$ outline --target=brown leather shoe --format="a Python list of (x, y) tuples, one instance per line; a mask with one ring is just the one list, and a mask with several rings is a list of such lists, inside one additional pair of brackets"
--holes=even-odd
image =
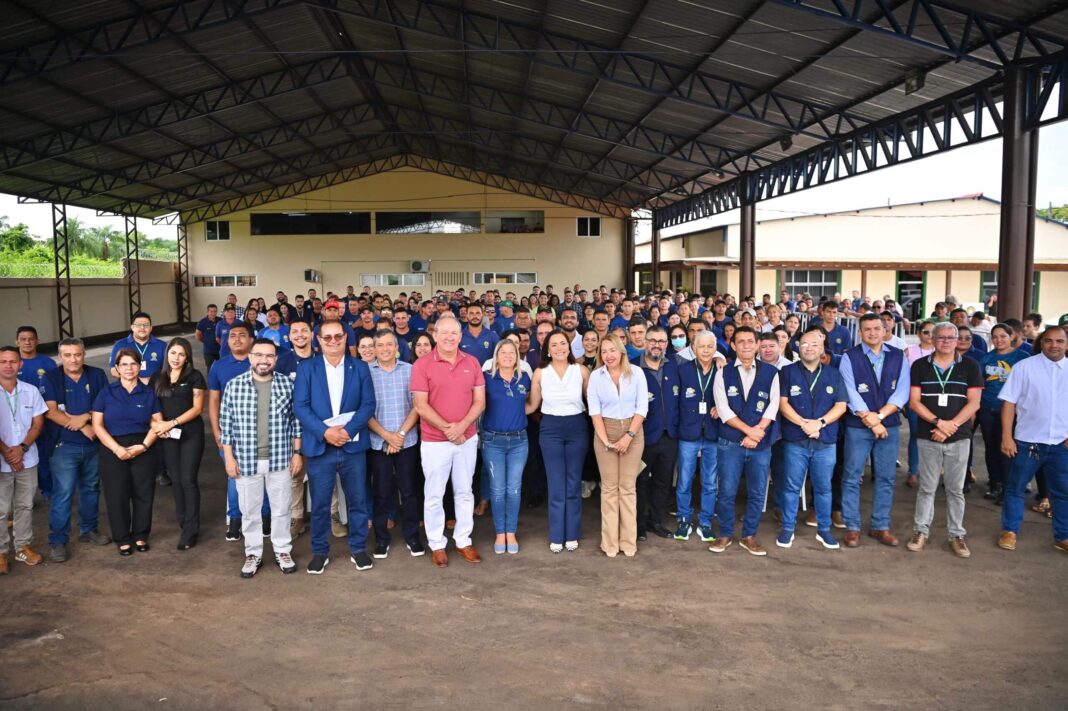
[(457, 548), (457, 552), (469, 563), (481, 563), (482, 561), (481, 557), (472, 545), (461, 548)]
[(1054, 547), (1059, 550), (1063, 552), (1068, 553), (1068, 539), (1060, 541), (1054, 543)]
[(832, 527), (840, 529), (844, 529), (846, 528), (841, 511), (834, 511), (832, 514)]
[(30, 566), (35, 566), (41, 563), (43, 559), (41, 555), (37, 553), (29, 546), (22, 546), (16, 550), (15, 559), (22, 562)]
[(722, 536), (717, 537), (709, 548), (710, 551), (716, 553), (723, 553), (734, 541), (733, 537), (720, 535)]
[(891, 547), (895, 547), (899, 545), (900, 541), (887, 530), (870, 530), (868, 535), (883, 544)]
[(750, 536), (741, 538), (739, 542), (740, 546), (754, 556), (766, 556), (767, 552), (754, 537)]
[(5, 575), (9, 573), (9, 565), (8, 558), (7, 554), (0, 554), (0, 575)]
[(449, 564), (447, 552), (443, 549), (432, 551), (431, 560), (436, 567), (443, 568), (448, 567)]
[(916, 488), (918, 485), (918, 475), (913, 475), (909, 474), (906, 480), (906, 486), (910, 488)]
[(810, 508), (805, 519), (805, 525), (812, 527), (818, 527), (818, 522), (815, 510)]
[(909, 541), (907, 542), (906, 546), (909, 551), (915, 552), (919, 552), (923, 550), (927, 541), (927, 536), (918, 531), (914, 531)]
[(1002, 531), (997, 542), (997, 546), (1002, 549), (1012, 551), (1016, 549), (1017, 539), (1017, 534), (1009, 531)]
[(844, 534), (843, 539), (844, 543), (847, 548), (856, 548), (860, 546), (860, 535), (859, 531), (855, 531), (849, 530)]
[(950, 539), (949, 543), (952, 551), (958, 558), (969, 558), (971, 554), (966, 544), (964, 537), (957, 537)]

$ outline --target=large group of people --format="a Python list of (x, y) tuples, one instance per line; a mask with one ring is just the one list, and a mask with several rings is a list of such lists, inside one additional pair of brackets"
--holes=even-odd
[[(987, 480), (984, 497), (1002, 506), (999, 548), (1015, 550), (1032, 479), (1038, 488), (1034, 511), (1052, 518), (1054, 547), (1068, 554), (1068, 315), (1045, 327), (1038, 313), (1019, 320), (966, 312), (950, 297), (911, 326), (892, 299), (781, 293), (778, 301), (667, 291), (646, 295), (576, 285), (561, 292), (533, 287), (530, 294), (464, 291), (389, 295), (351, 286), (342, 294), (277, 294), (269, 307), (263, 299), (210, 305), (195, 330), (207, 371), (197, 370), (190, 340), (154, 338), (149, 313), (134, 313), (129, 335), (115, 343), (106, 371), (86, 364), (83, 341), (71, 337), (58, 342), (58, 363), (39, 352), (35, 328), (19, 328), (15, 345), (0, 347), (0, 387), (7, 406), (0, 414), (0, 520), (12, 519), (0, 547), (0, 575), (15, 561), (64, 563), (71, 554), (72, 504), (77, 491), (79, 544), (114, 545), (122, 557), (150, 551), (156, 486), (172, 486), (180, 552), (192, 550), (202, 535), (200, 472), (207, 446), (227, 476), (225, 540), (244, 543), (241, 577), (252, 578), (263, 565), (265, 538), (282, 574), (297, 571), (292, 542), (310, 528), (309, 574), (324, 574), (335, 538), (343, 538), (351, 563), (362, 572), (389, 555), (396, 527), (409, 553), (448, 567), (449, 545), (468, 564), (483, 560), (472, 539), (476, 518), (491, 513), (494, 555), (519, 554), (520, 515), (547, 502), (549, 551), (574, 552), (582, 544), (582, 503), (600, 490), (600, 549), (606, 557), (634, 556), (649, 534), (684, 541), (695, 535), (718, 555), (737, 545), (756, 557), (768, 554), (758, 535), (769, 502), (776, 527), (775, 547), (791, 548), (801, 525), (814, 528), (816, 545), (828, 549), (861, 547), (863, 530), (880, 545), (900, 546), (891, 523), (903, 426), (908, 424), (906, 485), (918, 490), (906, 549), (920, 553), (931, 538), (938, 485), (945, 486), (947, 548), (960, 559), (970, 555), (964, 524), (966, 497), (974, 480), (974, 430), (982, 432)], [(37, 490), (48, 500), (48, 555), (33, 550), (32, 514)], [(869, 463), (873, 482), (871, 511), (862, 516), (860, 492)], [(98, 525), (101, 490), (110, 536)]]

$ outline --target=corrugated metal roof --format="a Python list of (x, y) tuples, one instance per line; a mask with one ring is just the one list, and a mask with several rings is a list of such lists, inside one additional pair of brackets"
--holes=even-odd
[[(59, 0), (7, 8), (0, 63), (0, 191), (149, 216), (208, 205), (266, 188), (404, 153), (435, 158), (626, 207), (663, 205), (732, 177), (731, 158), (751, 156), (765, 163), (795, 154), (827, 138), (815, 117), (846, 112), (854, 125), (890, 116), (988, 79), (999, 56), (989, 47), (975, 46), (970, 53), (988, 64), (959, 62), (936, 49), (944, 30), (920, 17), (913, 42), (819, 13), (838, 7), (828, 0), (807, 0), (799, 6), (780, 0), (395, 0), (387, 3), (191, 0), (142, 0), (134, 5), (98, 0)], [(1053, 0), (976, 0), (968, 8), (1010, 22), (1027, 23), (1068, 47), (1068, 10)], [(947, 3), (934, 0), (924, 5), (944, 13), (950, 34), (961, 29), (960, 13)], [(909, 96), (901, 89), (906, 72), (925, 70), (926, 86)], [(875, 4), (863, 4), (856, 20), (887, 26)], [(917, 0), (886, 2), (900, 16)], [(319, 120), (331, 113), (345, 116), (348, 124)], [(793, 138), (786, 151), (778, 143), (785, 135)], [(982, 46), (978, 29), (970, 39)]]

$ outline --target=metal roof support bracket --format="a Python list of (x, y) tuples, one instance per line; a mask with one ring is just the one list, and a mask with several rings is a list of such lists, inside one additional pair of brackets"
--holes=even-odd
[(67, 226), (66, 206), (62, 204), (52, 203), (52, 219), (53, 229), (55, 274), (59, 340), (74, 337), (69, 250)]
[(136, 216), (125, 215), (125, 240), (126, 254), (125, 267), (128, 290), (129, 312), (131, 323), (135, 312), (141, 311), (141, 291), (139, 253), (139, 236), (136, 229)]

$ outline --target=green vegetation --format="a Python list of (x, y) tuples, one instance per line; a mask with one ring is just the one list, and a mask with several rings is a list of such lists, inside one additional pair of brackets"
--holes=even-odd
[[(123, 276), (121, 261), (125, 254), (125, 234), (111, 227), (86, 227), (76, 218), (69, 218), (67, 224), (72, 278), (114, 278)], [(0, 278), (52, 278), (55, 273), (53, 239), (33, 235), (25, 224), (11, 225), (6, 216), (0, 216)], [(139, 235), (139, 254), (143, 260), (177, 261), (177, 241)]]
[(1068, 222), (1068, 205), (1061, 205), (1063, 206), (1039, 209), (1036, 211), (1038, 216), (1052, 219), (1064, 222)]

